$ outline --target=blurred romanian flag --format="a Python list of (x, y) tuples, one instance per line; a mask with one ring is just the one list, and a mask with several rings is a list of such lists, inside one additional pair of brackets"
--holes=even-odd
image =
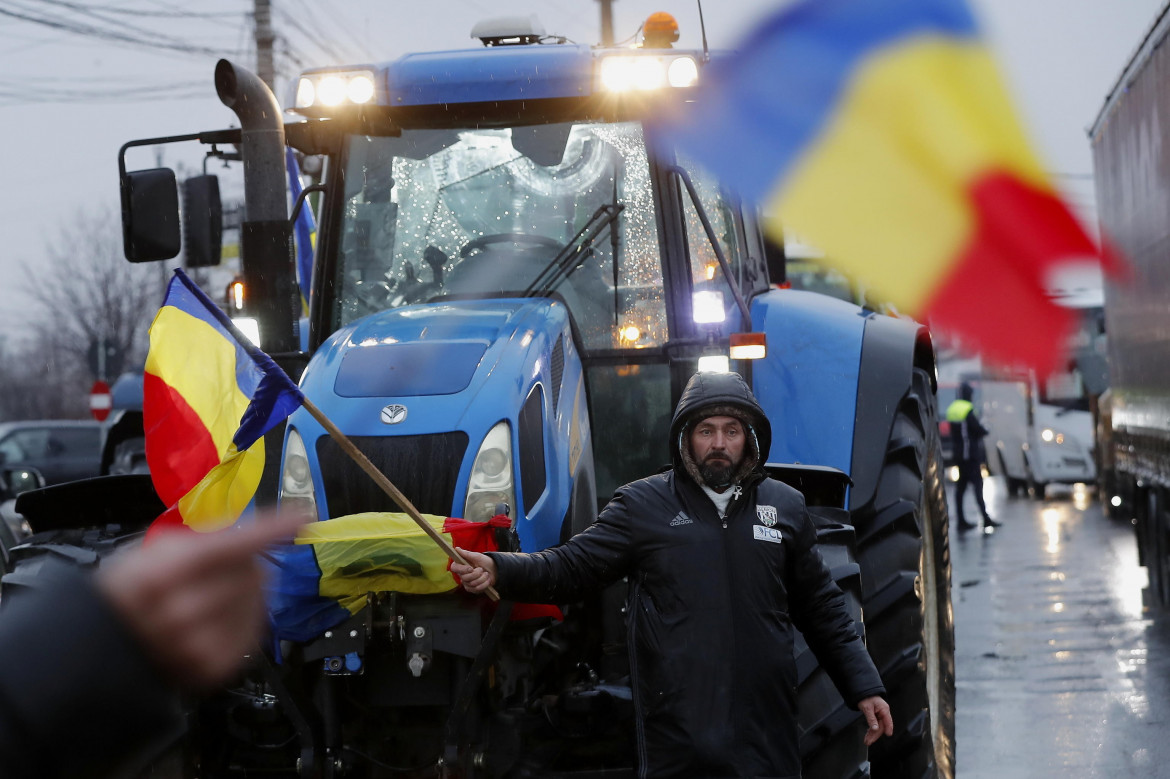
[(1117, 264), (1100, 252), (1050, 184), (1028, 145), (994, 63), (963, 0), (804, 0), (770, 18), (729, 59), (713, 63), (692, 107), (696, 112), (669, 126), (669, 139), (766, 212), (766, 229), (777, 242), (783, 240), (780, 222), (826, 253), (826, 260), (908, 314), (954, 333), (992, 362), (1029, 365), (1045, 373), (1057, 362), (1072, 316), (1047, 296), (1048, 279), (1065, 264), (1102, 263), (1112, 272)]
[(256, 493), (264, 466), (263, 445), (252, 445), (299, 406), (304, 396), (281, 369), (234, 327), (229, 318), (180, 270), (176, 270), (163, 304), (150, 329), (150, 347), (146, 363), (143, 406), (147, 461), (156, 491), (169, 508), (150, 529), (185, 526), (198, 531), (217, 530), (235, 523)]

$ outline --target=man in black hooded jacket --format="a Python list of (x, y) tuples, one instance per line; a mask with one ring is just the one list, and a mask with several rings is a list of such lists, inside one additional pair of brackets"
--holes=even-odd
[(894, 730), (882, 682), (846, 609), (842, 595), (815, 546), (815, 529), (799, 492), (764, 475), (762, 468), (771, 443), (771, 426), (743, 379), (735, 373), (698, 373), (688, 382), (670, 425), (673, 469), (621, 487), (593, 525), (564, 544), (535, 554), (462, 553), (470, 565), (452, 564), (467, 590), (479, 593), (494, 583), (502, 595), (519, 601), (565, 603), (628, 576), (630, 580), (628, 637), (635, 702), (640, 775), (659, 777), (800, 777), (796, 723), (796, 670), (793, 655), (793, 628), (799, 628), (847, 702), (865, 713), (868, 745)]

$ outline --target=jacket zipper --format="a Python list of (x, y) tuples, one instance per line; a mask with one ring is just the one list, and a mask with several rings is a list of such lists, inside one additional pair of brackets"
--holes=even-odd
[(721, 519), (723, 529), (727, 529), (727, 517), (731, 514), (733, 506), (742, 494), (742, 487), (738, 484), (734, 487), (732, 495), (725, 512)]
[[(731, 676), (729, 682), (733, 696), (738, 692), (735, 682), (738, 678), (736, 637), (738, 633), (738, 626), (736, 622), (734, 603), (728, 602), (728, 611), (732, 625), (731, 635), (728, 637), (732, 645), (730, 649), (730, 664)], [(723, 574), (728, 595), (730, 597), (732, 584), (730, 575), (731, 563), (729, 556), (729, 539), (722, 539), (723, 565)], [(742, 492), (742, 488), (738, 483), (734, 489), (723, 518), (723, 528), (727, 529), (727, 519), (738, 507), (737, 502)], [(735, 726), (736, 713), (733, 709), (732, 715), (734, 728)]]
[(637, 651), (636, 640), (637, 633), (636, 627), (639, 616), (637, 612), (640, 603), (642, 579), (640, 574), (629, 599), (630, 607), (628, 637), (628, 649), (630, 666), (631, 686), (635, 708), (636, 744), (638, 755), (638, 762), (637, 771), (640, 778), (646, 777), (648, 772), (644, 728), (644, 714), (639, 685), (636, 656)]

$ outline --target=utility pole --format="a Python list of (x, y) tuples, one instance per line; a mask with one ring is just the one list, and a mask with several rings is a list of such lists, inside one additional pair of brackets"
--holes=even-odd
[(275, 71), (273, 51), (275, 36), (272, 25), (270, 0), (254, 0), (254, 21), (255, 25), (254, 34), (256, 46), (257, 62), (257, 75), (270, 89), (275, 90)]
[(601, 46), (612, 46), (614, 43), (613, 14), (612, 9), (613, 0), (598, 0), (601, 7)]

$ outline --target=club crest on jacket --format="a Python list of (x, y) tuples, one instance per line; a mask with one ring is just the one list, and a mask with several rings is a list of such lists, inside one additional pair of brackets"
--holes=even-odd
[(759, 521), (764, 525), (768, 527), (772, 527), (776, 525), (778, 515), (777, 510), (774, 506), (762, 505), (757, 505), (756, 510)]

